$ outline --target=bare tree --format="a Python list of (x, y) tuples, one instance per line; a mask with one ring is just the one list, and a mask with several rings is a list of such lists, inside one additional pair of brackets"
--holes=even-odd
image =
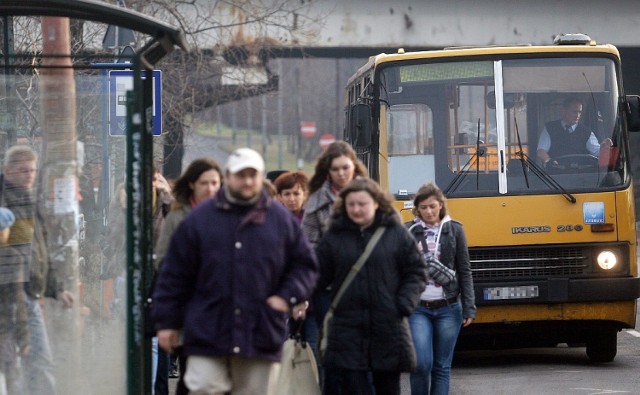
[[(189, 54), (178, 50), (163, 60), (161, 66), (163, 74), (163, 116), (164, 152), (161, 159), (165, 162), (164, 170), (167, 176), (175, 177), (180, 173), (184, 135), (190, 130), (189, 115), (220, 104), (277, 90), (278, 78), (268, 65), (274, 51), (288, 46), (303, 45), (316, 37), (323, 16), (311, 16), (310, 7), (311, 1), (296, 0), (128, 0), (127, 7), (181, 28), (192, 50)], [(104, 56), (104, 61), (112, 61), (115, 56), (112, 50), (104, 50), (101, 45), (107, 26), (84, 21), (71, 20), (71, 47), (78, 63), (85, 54)], [(41, 32), (36, 26), (39, 22), (39, 18), (16, 18), (15, 29), (21, 33), (15, 35), (20, 41), (15, 43), (16, 53), (31, 54), (33, 58), (24, 57), (15, 60), (25, 62), (33, 61), (41, 50)], [(37, 134), (38, 126), (34, 121), (32, 135)], [(80, 126), (78, 137), (83, 140), (83, 130)], [(96, 113), (88, 109), (78, 114)], [(116, 4), (118, 0), (107, 0), (108, 3)], [(28, 97), (22, 97), (23, 102), (28, 104)], [(136, 47), (141, 47), (145, 43), (137, 42)]]
[(163, 116), (165, 137), (163, 158), (165, 175), (176, 178), (181, 172), (184, 135), (190, 130), (189, 115), (220, 104), (277, 90), (278, 78), (268, 65), (275, 48), (307, 42), (315, 37), (320, 19), (308, 16), (309, 2), (297, 0), (238, 0), (234, 1), (180, 0), (131, 0), (126, 6), (178, 26), (183, 30), (192, 48), (189, 54), (177, 51), (163, 61)]

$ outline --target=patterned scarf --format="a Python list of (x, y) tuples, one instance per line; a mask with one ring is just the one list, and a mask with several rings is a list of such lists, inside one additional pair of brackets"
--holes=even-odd
[[(440, 223), (434, 224), (428, 224), (417, 217), (414, 221), (419, 224), (423, 227), (425, 236), (424, 239), (427, 249), (427, 251), (423, 251), (424, 255), (431, 254), (436, 254), (439, 235)], [(439, 259), (439, 256), (435, 257)], [(439, 251), (437, 254), (439, 255)], [(423, 245), (423, 243), (420, 244)]]

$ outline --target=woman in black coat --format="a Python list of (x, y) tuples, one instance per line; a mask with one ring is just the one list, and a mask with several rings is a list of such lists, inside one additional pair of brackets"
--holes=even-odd
[(407, 318), (418, 304), (420, 294), (426, 283), (426, 267), (413, 238), (400, 221), (399, 216), (392, 206), (390, 198), (375, 181), (368, 179), (356, 179), (342, 189), (335, 207), (330, 228), (317, 247), (321, 276), (318, 287), (322, 289), (330, 285), (333, 298), (353, 265), (357, 261), (375, 230), (380, 226), (387, 228), (360, 271), (355, 277), (340, 300), (336, 308), (327, 335), (328, 345), (322, 360), (323, 366), (332, 367), (331, 372), (342, 376), (342, 394), (374, 394), (368, 375), (372, 374), (376, 395), (400, 394), (400, 373), (414, 370), (416, 359)]

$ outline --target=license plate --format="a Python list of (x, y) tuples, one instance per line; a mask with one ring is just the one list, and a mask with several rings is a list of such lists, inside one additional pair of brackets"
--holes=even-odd
[(533, 285), (531, 286), (503, 287), (484, 288), (483, 292), (484, 300), (495, 300), (518, 299), (525, 299), (538, 297), (539, 293), (538, 286)]

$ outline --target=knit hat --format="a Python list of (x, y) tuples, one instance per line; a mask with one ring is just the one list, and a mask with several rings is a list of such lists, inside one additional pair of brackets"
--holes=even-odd
[(2, 207), (0, 207), (0, 230), (3, 230), (12, 226), (15, 221), (15, 217), (12, 211), (6, 208)]

